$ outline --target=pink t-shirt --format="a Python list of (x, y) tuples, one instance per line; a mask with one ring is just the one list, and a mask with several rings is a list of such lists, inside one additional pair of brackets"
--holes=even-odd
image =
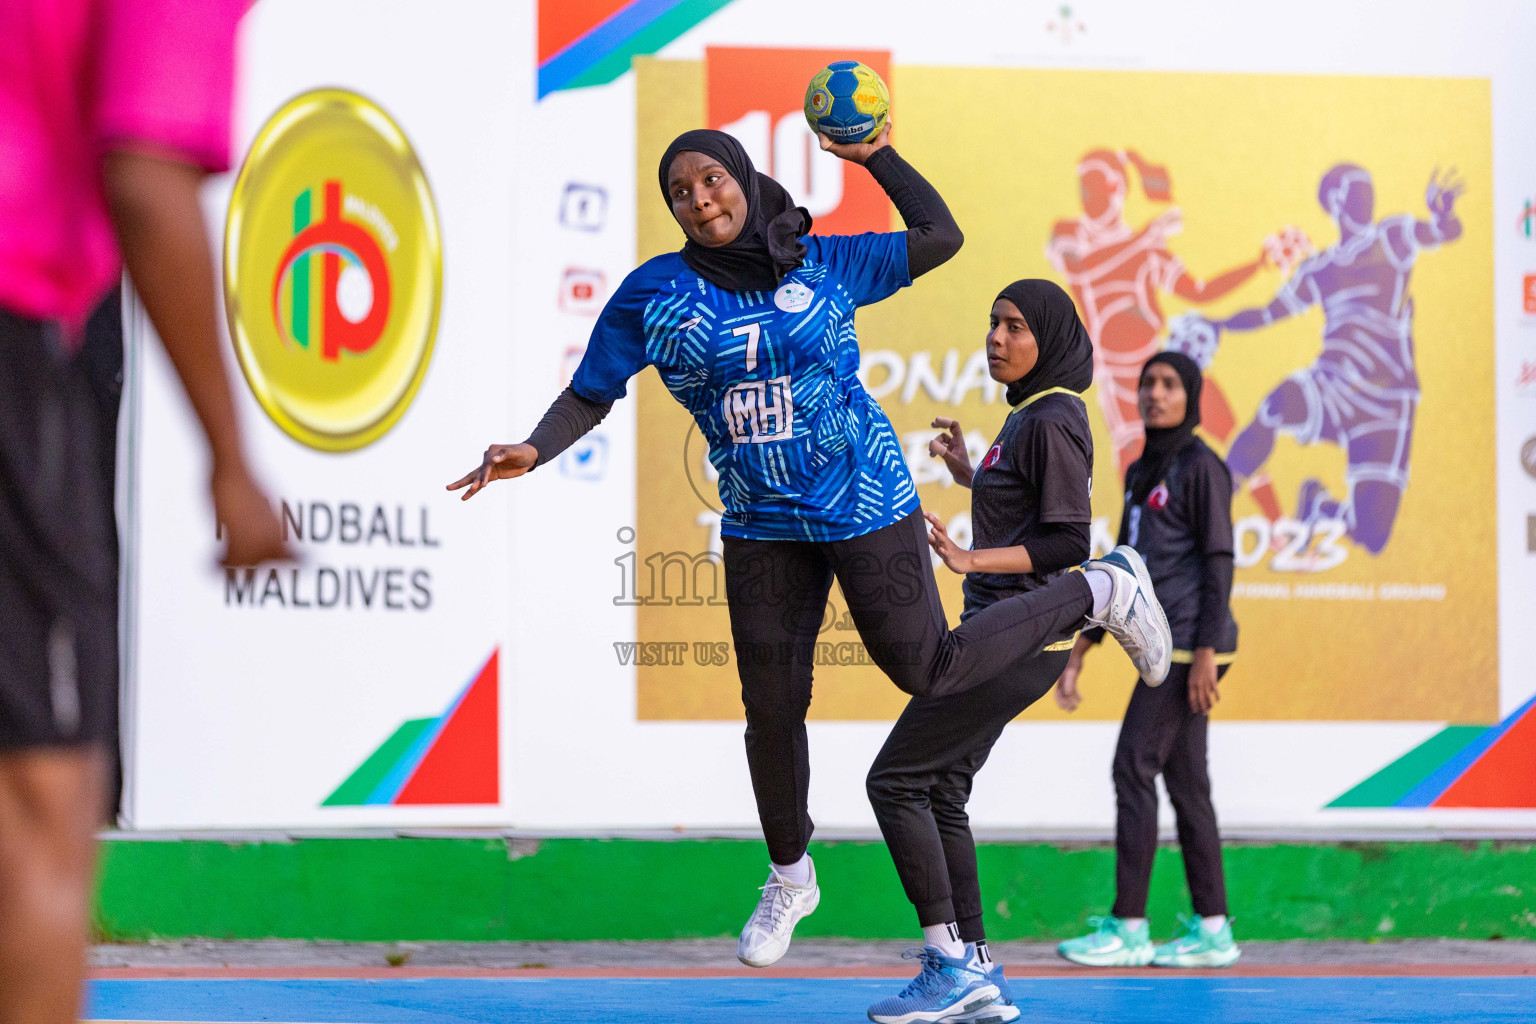
[(118, 276), (121, 258), (106, 208), (101, 157), (113, 149), (142, 148), (216, 172), (229, 165), (234, 32), (248, 0), (0, 0), (0, 307), (32, 318), (62, 321), (73, 336)]

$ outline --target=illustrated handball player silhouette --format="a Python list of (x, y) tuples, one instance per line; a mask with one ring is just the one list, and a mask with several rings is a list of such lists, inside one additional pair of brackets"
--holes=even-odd
[[(1183, 229), (1183, 214), (1172, 206), (1136, 231), (1124, 221), (1124, 207), (1129, 188), (1128, 167), (1135, 169), (1147, 199), (1165, 204), (1173, 201), (1168, 169), (1148, 162), (1133, 150), (1118, 152), (1102, 149), (1087, 153), (1077, 166), (1084, 216), (1057, 222), (1046, 250), (1047, 259), (1065, 276), (1094, 345), (1098, 401), (1109, 428), (1121, 476), (1141, 451), (1144, 427), (1137, 411), (1137, 388), (1142, 365), (1161, 348), (1159, 337), (1167, 323), (1158, 296), (1169, 291), (1188, 302), (1200, 304), (1216, 301), (1249, 280), (1266, 263), (1266, 255), (1226, 271), (1207, 283), (1194, 276), (1170, 249), (1170, 238)], [(1211, 433), (1224, 439), (1236, 423), (1221, 390), (1208, 386), (1202, 417)], [(1265, 253), (1275, 252), (1278, 242), (1273, 238), (1265, 242)]]
[(1237, 483), (1246, 484), (1270, 520), (1282, 517), (1266, 474), (1260, 475), (1279, 433), (1289, 434), (1305, 446), (1327, 441), (1346, 450), (1346, 496), (1337, 499), (1314, 477), (1302, 482), (1294, 517), (1310, 527), (1324, 521), (1341, 521), (1348, 536), (1374, 556), (1387, 546), (1408, 480), (1413, 424), (1421, 392), (1415, 366), (1411, 275), (1420, 253), (1459, 238), (1463, 230), (1453, 208), (1466, 186), (1453, 175), (1433, 173), (1425, 193), (1428, 221), (1405, 214), (1374, 221), (1374, 186), (1368, 170), (1352, 164), (1339, 164), (1322, 177), (1317, 198), (1338, 227), (1341, 241), (1304, 261), (1269, 304), (1209, 325), (1217, 331), (1253, 331), (1317, 305), (1324, 313), (1322, 350), (1315, 362), (1284, 379), (1261, 403), (1252, 421), (1236, 438), (1226, 459)]
[(807, 811), (809, 764), (805, 717), (810, 703), (815, 643), (834, 576), (872, 659), (907, 693), (937, 696), (966, 690), (1026, 662), (1046, 641), (1097, 613), (1152, 679), (1166, 674), (1168, 637), (1153, 627), (1155, 600), (1134, 574), (1114, 567), (1070, 575), (1038, 590), (998, 602), (951, 632), (938, 596), (920, 504), (898, 439), (883, 410), (859, 382), (856, 307), (880, 301), (955, 255), (963, 236), (938, 193), (888, 145), (888, 131), (870, 143), (821, 145), (825, 150), (866, 167), (901, 212), (907, 231), (843, 236), (810, 235), (810, 216), (772, 179), (756, 172), (739, 141), (716, 130), (686, 132), (670, 145), (658, 165), (661, 194), (688, 239), (682, 250), (650, 259), (629, 275), (604, 307), (574, 378), (525, 443), (488, 447), (480, 466), (449, 486), (471, 497), (493, 480), (517, 477), (554, 458), (603, 418), (637, 372), (653, 365), (674, 397), (695, 417), (719, 474), (725, 584), (745, 711), (748, 765), (773, 870), (737, 947), (743, 963), (766, 967), (786, 952), (796, 920), (813, 911), (820, 896), (807, 848), (813, 826)]

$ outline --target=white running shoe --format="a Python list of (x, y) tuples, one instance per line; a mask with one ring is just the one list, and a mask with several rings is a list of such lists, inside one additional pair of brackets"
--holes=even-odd
[(789, 948), (794, 928), (800, 919), (812, 913), (819, 905), (819, 894), (814, 865), (812, 861), (810, 883), (805, 887), (795, 886), (771, 870), (757, 906), (742, 931), (738, 943), (737, 955), (739, 960), (748, 966), (761, 968), (770, 966), (782, 958)]
[(1167, 676), (1171, 666), (1172, 640), (1165, 614), (1157, 598), (1144, 561), (1136, 550), (1128, 545), (1120, 545), (1104, 557), (1084, 564), (1084, 570), (1098, 569), (1106, 571), (1114, 582), (1108, 609), (1103, 619), (1087, 618), (1091, 625), (1102, 626), (1117, 640), (1135, 665), (1143, 680), (1150, 686), (1159, 686)]

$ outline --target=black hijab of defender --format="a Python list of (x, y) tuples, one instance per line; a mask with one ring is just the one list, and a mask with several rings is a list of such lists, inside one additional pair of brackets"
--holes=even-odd
[(1165, 428), (1145, 427), (1146, 440), (1142, 455), (1128, 470), (1126, 483), (1131, 505), (1141, 505), (1164, 477), (1177, 454), (1195, 439), (1194, 431), (1200, 422), (1200, 404), (1203, 376), (1199, 365), (1189, 356), (1179, 352), (1165, 351), (1152, 356), (1144, 365), (1141, 372), (1143, 376), (1150, 367), (1159, 363), (1167, 364), (1180, 377), (1186, 396), (1185, 418), (1179, 425)]
[(1025, 279), (1010, 284), (999, 293), (998, 298), (1010, 300), (1019, 310), (1037, 342), (1038, 356), (1035, 365), (1025, 376), (1007, 385), (1006, 398), (1015, 407), (1035, 395), (1053, 388), (1063, 388), (1080, 395), (1091, 385), (1093, 378), (1093, 349), (1091, 340), (1077, 313), (1071, 297), (1056, 283), (1040, 279)]
[(704, 246), (689, 238), (680, 253), (685, 263), (703, 278), (730, 292), (776, 290), (786, 273), (800, 266), (808, 250), (800, 238), (811, 230), (812, 218), (804, 208), (796, 206), (788, 192), (771, 177), (756, 171), (740, 141), (718, 130), (698, 129), (678, 135), (662, 156), (659, 169), (660, 188), (670, 210), (669, 172), (676, 155), (686, 151), (699, 152), (718, 161), (742, 188), (748, 208), (746, 222), (737, 238), (718, 247)]

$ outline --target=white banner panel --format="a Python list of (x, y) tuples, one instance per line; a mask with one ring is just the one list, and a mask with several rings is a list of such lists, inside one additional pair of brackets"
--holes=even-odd
[[(1445, 559), (1444, 579), (1497, 597), (1481, 615), (1475, 678), (1460, 656), (1421, 659), (1406, 674), (1358, 679), (1373, 695), (1412, 690), (1412, 714), (1340, 697), (1356, 717), (1284, 710), (1320, 706), (1313, 697), (1245, 699), (1253, 716), (1216, 713), (1211, 736), (1212, 777), (1223, 826), (1235, 830), (1536, 829), (1536, 800), (1517, 790), (1462, 790), (1456, 806), (1433, 806), (1476, 764), (1536, 765), (1536, 716), (1513, 723), (1536, 686), (1536, 266), (1535, 11), (1520, 2), (1481, 2), (1448, 16), (1444, 3), (1307, 0), (1266, 11), (1212, 0), (1153, 6), (1126, 1), (1020, 4), (891, 2), (880, 10), (805, 0), (747, 0), (685, 5), (697, 23), (657, 53), (663, 90), (643, 93), (627, 64), (663, 5), (632, 3), (591, 25), (550, 3), (542, 24), (530, 5), (261, 1), (246, 19), (237, 144), (242, 158), (285, 104), (324, 88), (366, 99), (340, 114), (315, 99), (319, 137), (357, 139), (345, 166), (306, 153), (301, 124), (289, 149), (273, 144), (265, 197), (250, 199), (249, 283), (237, 288), (250, 372), (237, 381), (249, 438), (266, 478), (293, 518), (301, 566), (232, 581), (216, 571), (201, 449), (162, 355), (144, 344), (132, 434), (130, 823), (137, 828), (489, 825), (540, 830), (756, 827), (730, 665), (689, 677), (687, 700), (621, 656), (636, 639), (663, 639), (623, 597), (623, 566), (653, 553), (635, 528), (663, 514), (692, 553), (714, 543), (707, 508), (686, 495), (640, 510), (635, 496), (682, 464), (686, 431), (656, 442), (635, 386), (594, 433), (556, 462), (461, 505), (442, 485), (472, 467), (487, 443), (523, 439), (578, 363), (597, 311), (636, 262), (655, 193), (656, 124), (702, 118), (712, 47), (888, 53), (897, 132), (908, 96), (905, 150), (962, 215), (969, 255), (1008, 243), (987, 213), (984, 155), (993, 133), (1024, 161), (1053, 141), (1013, 138), (1021, 122), (1045, 123), (1054, 92), (990, 107), (992, 72), (1078, 72), (1112, 148), (1144, 145), (1133, 124), (1121, 131), (1112, 75), (1147, 74), (1170, 95), (1202, 96), (1191, 75), (1298, 77), (1283, 124), (1325, 124), (1299, 143), (1276, 131), (1275, 152), (1318, 151), (1316, 169), (1254, 165), (1276, 187), (1269, 231), (1296, 217), (1328, 227), (1312, 193), (1328, 164), (1389, 150), (1417, 131), (1386, 132), (1376, 111), (1332, 102), (1310, 112), (1294, 100), (1326, 76), (1359, 78), (1349, 96), (1372, 96), (1399, 80), (1426, 97), (1482, 94), (1482, 155), (1463, 240), (1422, 258), (1420, 323), (1492, 324), (1481, 332), (1419, 333), (1424, 380), (1423, 423), (1455, 413), (1457, 438), (1491, 438), (1495, 451), (1468, 451), (1479, 493), (1455, 496), (1453, 475), (1404, 499), (1495, 513), (1472, 551), (1452, 521), (1392, 540)], [(1114, 715), (1081, 722), (1042, 709), (1009, 727), (977, 784), (972, 819), (979, 829), (1109, 831)], [(1175, 147), (1241, 119), (1246, 140), (1275, 112), (1261, 104), (1239, 112), (1177, 107), (1145, 122), (1163, 144), (1188, 221), (1175, 247), (1213, 277), (1232, 261), (1226, 251), (1203, 260), (1198, 184), (1229, 224), (1240, 165), (1216, 152), (1185, 159)], [(812, 815), (821, 827), (874, 832), (862, 777), (888, 729), (889, 707), (812, 722)], [(904, 294), (860, 316), (861, 347), (902, 361), (901, 330), (933, 329), (926, 372), (942, 379), (944, 354), (980, 337)], [(420, 167), (441, 230), (441, 290), (434, 344), (412, 395), (412, 316), (430, 292), (404, 152), (376, 111), (397, 128)], [(1262, 565), (1241, 575), (1244, 640), (1263, 650), (1267, 602), (1332, 601), (1348, 621), (1362, 589), (1304, 586)], [(1438, 151), (1422, 166), (1377, 166), (1378, 214), (1418, 213)], [(1372, 590), (1371, 632), (1329, 637), (1367, 662), (1400, 646), (1386, 591)], [(243, 211), (233, 173), (208, 185), (206, 211), (220, 247), (229, 211)], [(1013, 278), (1011, 260), (949, 283), (969, 295)], [(1296, 332), (1271, 376), (1305, 365), (1321, 342)], [(1422, 466), (1454, 458), (1427, 428), (1415, 438)], [(1072, 200), (1073, 164), (1030, 168)], [(1005, 197), (1023, 221), (1049, 200), (1043, 190)], [(1047, 237), (1019, 233), (1020, 261), (1041, 262)], [(1222, 359), (1269, 344), (1258, 334), (1223, 342)], [(996, 403), (969, 415), (988, 437), (1002, 421)], [(947, 103), (965, 139), (940, 147), (942, 118)], [(331, 181), (347, 239), (328, 235)], [(954, 503), (937, 482), (919, 484), (925, 505)], [(1350, 572), (1388, 564), (1355, 544)], [(1315, 695), (1329, 665), (1288, 684)], [(820, 692), (836, 693), (839, 668), (818, 668)], [(1241, 658), (1224, 688), (1248, 686)], [(899, 420), (901, 391), (882, 399)]]

